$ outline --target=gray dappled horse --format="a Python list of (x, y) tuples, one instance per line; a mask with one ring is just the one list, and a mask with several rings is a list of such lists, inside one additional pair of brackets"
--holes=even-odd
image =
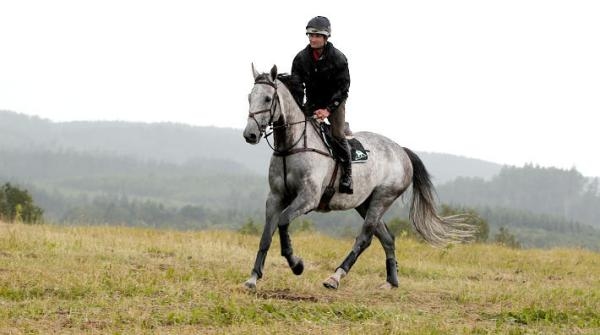
[[(255, 82), (249, 97), (249, 116), (243, 135), (248, 143), (257, 144), (269, 125), (273, 127), (274, 141), (274, 153), (271, 159), (268, 178), (270, 190), (266, 203), (266, 220), (253, 270), (245, 286), (252, 289), (256, 288), (256, 280), (261, 278), (266, 256), (271, 244), (273, 234), (279, 229), (282, 256), (286, 259), (294, 274), (300, 275), (304, 268), (302, 259), (293, 253), (288, 227), (292, 220), (313, 210), (320, 211), (356, 209), (363, 218), (364, 223), (351, 251), (332, 276), (326, 279), (323, 284), (328, 288), (338, 288), (341, 278), (346, 275), (361, 253), (370, 245), (373, 234), (379, 239), (385, 251), (387, 278), (383, 286), (389, 288), (398, 286), (394, 237), (381, 219), (392, 203), (413, 183), (413, 197), (410, 210), (410, 218), (416, 230), (427, 242), (436, 245), (467, 240), (473, 235), (473, 228), (464, 223), (463, 217), (441, 217), (436, 213), (432, 185), (423, 163), (415, 153), (380, 135), (368, 132), (360, 132), (353, 134), (370, 153), (368, 161), (353, 167), (354, 194), (334, 193), (327, 208), (318, 208), (321, 198), (332, 178), (336, 165), (319, 134), (314, 120), (304, 115), (285, 83), (278, 79), (276, 65), (267, 73), (260, 74), (252, 67)], [(336, 189), (339, 182), (338, 176), (335, 181)]]

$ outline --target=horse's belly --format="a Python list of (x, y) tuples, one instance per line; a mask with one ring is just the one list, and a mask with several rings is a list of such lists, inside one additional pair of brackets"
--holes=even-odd
[(372, 170), (368, 163), (353, 164), (353, 187), (354, 193), (350, 195), (350, 194), (339, 193), (339, 177), (338, 177), (334, 186), (336, 191), (328, 207), (332, 210), (343, 210), (355, 208), (364, 202), (369, 196), (377, 185), (381, 184), (380, 176)]
[(381, 150), (386, 147), (381, 143), (371, 143), (367, 140), (363, 141), (371, 148), (371, 154), (367, 162), (352, 165), (353, 172), (352, 174), (354, 195), (344, 194), (338, 192), (340, 175), (338, 177), (335, 184), (336, 191), (328, 207), (332, 210), (345, 210), (354, 208), (360, 205), (377, 189), (377, 195), (386, 198), (395, 199), (410, 185), (411, 179), (408, 173), (407, 164), (411, 164), (404, 157), (402, 149), (397, 144), (385, 143), (388, 146), (386, 150)]

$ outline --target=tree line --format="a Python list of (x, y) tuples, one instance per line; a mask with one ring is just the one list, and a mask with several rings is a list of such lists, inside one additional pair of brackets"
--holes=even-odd
[[(213, 207), (200, 204), (167, 205), (159, 201), (121, 195), (102, 194), (95, 196), (58, 196), (54, 194), (47, 199), (60, 199), (65, 210), (60, 220), (50, 221), (66, 224), (107, 224), (182, 229), (228, 228), (233, 230), (245, 226), (246, 230), (261, 231), (264, 219), (264, 203), (251, 208)], [(600, 231), (591, 226), (547, 215), (540, 215), (529, 212), (504, 208), (486, 207), (473, 208), (453, 205), (441, 205), (439, 210), (442, 216), (465, 214), (469, 217), (469, 223), (478, 227), (477, 242), (496, 242), (515, 247), (578, 246), (598, 250), (600, 245)], [(306, 230), (310, 228), (336, 236), (355, 237), (362, 223), (357, 213), (347, 212), (314, 213), (298, 219), (290, 225), (292, 229)], [(39, 222), (43, 211), (34, 203), (28, 192), (6, 183), (3, 187), (0, 198), (2, 205), (2, 216), (5, 221)], [(389, 212), (385, 219), (391, 231), (398, 236), (406, 236), (418, 238), (408, 220), (408, 210), (406, 206), (398, 205)]]
[(489, 180), (478, 178), (466, 178), (462, 177), (438, 187), (439, 196), (445, 202), (473, 207), (502, 208), (538, 214), (542, 214), (556, 218), (563, 218), (576, 222), (600, 228), (600, 190), (598, 178), (587, 178), (582, 175), (576, 169), (564, 170), (556, 168), (546, 168), (529, 164), (521, 168), (515, 167), (503, 167), (498, 175)]

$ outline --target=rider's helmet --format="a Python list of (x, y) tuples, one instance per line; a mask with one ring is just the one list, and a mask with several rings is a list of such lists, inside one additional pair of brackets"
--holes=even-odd
[(306, 34), (320, 34), (330, 38), (331, 35), (331, 28), (330, 21), (326, 17), (322, 16), (316, 16), (309, 21), (306, 27)]

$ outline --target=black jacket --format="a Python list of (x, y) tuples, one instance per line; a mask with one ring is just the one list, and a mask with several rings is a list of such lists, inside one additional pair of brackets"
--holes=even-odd
[(306, 92), (306, 106), (312, 109), (326, 108), (333, 113), (343, 101), (347, 100), (350, 83), (350, 77), (347, 59), (343, 53), (334, 47), (331, 43), (327, 42), (320, 58), (315, 61), (312, 54), (312, 49), (309, 45), (297, 54), (293, 61), (292, 68), (292, 75), (297, 75), (304, 84)]

